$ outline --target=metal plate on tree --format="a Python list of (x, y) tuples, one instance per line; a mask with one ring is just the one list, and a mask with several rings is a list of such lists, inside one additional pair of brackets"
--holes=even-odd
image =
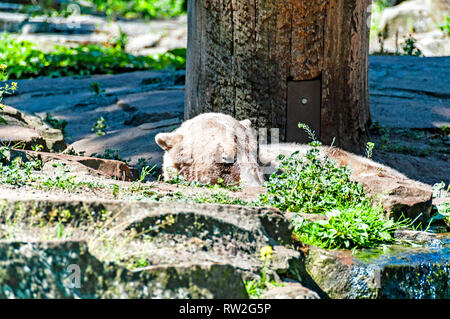
[(321, 106), (321, 80), (312, 80), (310, 81), (288, 81), (287, 108), (286, 141), (287, 142), (304, 143), (308, 143), (311, 141), (304, 129), (300, 129), (298, 126), (299, 122), (306, 124), (315, 132), (316, 138), (320, 139)]

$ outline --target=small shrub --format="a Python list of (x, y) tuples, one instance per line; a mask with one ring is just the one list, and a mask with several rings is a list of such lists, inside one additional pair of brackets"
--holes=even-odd
[(448, 36), (450, 36), (450, 15), (447, 15), (446, 18), (445, 22), (439, 25), (439, 29), (443, 32)]
[(64, 136), (66, 136), (67, 133), (65, 129), (68, 124), (69, 123), (65, 120), (59, 120), (53, 117), (50, 113), (46, 113), (46, 116), (44, 120), (46, 122), (53, 128), (61, 130)]
[(35, 180), (32, 176), (32, 171), (41, 169), (41, 163), (39, 160), (35, 161), (22, 163), (21, 159), (16, 159), (9, 165), (4, 166), (0, 162), (0, 182), (6, 184), (14, 186), (23, 186)]
[(0, 58), (10, 65), (6, 73), (10, 79), (33, 78), (40, 76), (56, 77), (67, 76), (79, 76), (97, 74), (113, 74), (140, 70), (159, 69), (184, 69), (186, 62), (186, 49), (179, 49), (171, 50), (166, 53), (162, 53), (155, 56), (135, 56), (124, 51), (122, 47), (124, 41), (109, 45), (83, 45), (71, 48), (60, 46), (55, 46), (53, 50), (49, 52), (44, 52), (37, 49), (33, 43), (26, 41), (20, 41), (11, 37), (4, 32), (0, 37)]
[(273, 256), (273, 251), (271, 246), (266, 246), (260, 249), (260, 259), (263, 263), (261, 271), (261, 275), (259, 279), (255, 280), (248, 281), (244, 281), (245, 286), (248, 294), (252, 299), (256, 299), (260, 297), (265, 291), (271, 287), (282, 286), (282, 284), (277, 283), (268, 276), (268, 273)]
[(93, 127), (92, 126), (91, 132), (94, 132), (99, 136), (105, 135), (107, 133), (106, 130), (108, 127), (108, 126), (105, 119), (102, 117), (101, 117), (97, 119), (97, 120)]
[[(264, 184), (268, 188), (268, 192), (260, 197), (260, 202), (264, 205), (268, 205), (278, 208), (283, 211), (307, 213), (324, 213), (336, 207), (347, 207), (359, 203), (364, 200), (365, 196), (362, 186), (355, 182), (350, 180), (351, 172), (348, 167), (339, 167), (334, 160), (327, 157), (322, 161), (319, 157), (319, 146), (322, 144), (314, 138), (314, 133), (308, 129), (308, 133), (313, 140), (310, 144), (311, 148), (307, 153), (305, 158), (299, 157), (299, 152), (295, 152), (289, 157), (279, 156), (281, 162), (279, 168), (283, 172), (280, 174), (271, 174), (269, 181)], [(299, 127), (306, 128), (300, 124)]]
[(90, 83), (90, 88), (89, 86), (90, 91), (91, 91), (97, 95), (101, 94), (102, 93), (106, 91), (102, 88), (101, 87), (100, 83), (95, 81), (95, 82)]
[[(305, 158), (300, 158), (297, 151), (287, 158), (282, 156), (280, 166), (281, 174), (273, 174), (265, 185), (268, 189), (267, 194), (260, 195), (259, 204), (276, 207), (283, 211), (299, 213), (320, 214), (327, 216), (327, 220), (308, 221), (299, 214), (294, 215), (293, 223), (295, 227), (294, 231), (298, 238), (305, 243), (330, 249), (341, 248), (371, 248), (383, 243), (390, 243), (394, 241), (392, 234), (394, 230), (405, 226), (407, 222), (398, 222), (385, 218), (383, 209), (373, 204), (372, 200), (366, 195), (361, 185), (350, 180), (351, 172), (348, 167), (338, 167), (335, 161), (326, 156), (323, 160), (319, 156), (321, 143), (315, 139), (314, 133), (305, 125), (299, 124), (299, 127), (305, 129), (312, 140), (310, 144), (311, 148), (307, 153)], [(374, 145), (368, 145), (368, 155), (372, 150)]]
[(410, 35), (405, 41), (402, 45), (401, 48), (403, 52), (404, 55), (413, 56), (423, 56), (422, 52), (418, 47), (417, 49), (416, 44), (417, 40)]
[(130, 160), (131, 159), (125, 160), (120, 156), (120, 150), (118, 150), (106, 149), (103, 154), (92, 153), (90, 156), (93, 157), (105, 159), (122, 161), (123, 162), (128, 163)]
[[(17, 89), (17, 83), (13, 81), (11, 85), (6, 84), (2, 85), (0, 85), (0, 109), (1, 111), (4, 107), (3, 103), (2, 105), (1, 103), (3, 99), (3, 95), (6, 93), (10, 93), (8, 94), (14, 93)], [(6, 81), (8, 79), (7, 70), (7, 65), (5, 64), (0, 64), (0, 82)], [(1, 115), (0, 117), (0, 124), (5, 124), (6, 126), (7, 122)]]
[(373, 207), (370, 202), (366, 202), (359, 205), (343, 208), (337, 208), (330, 211), (325, 214), (329, 220), (307, 221), (299, 215), (294, 216), (293, 222), (294, 226), (294, 230), (300, 240), (306, 243), (328, 249), (372, 248), (382, 244), (393, 243), (395, 240), (392, 235), (393, 231), (408, 225), (408, 221), (399, 222), (395, 222), (391, 219), (385, 218), (382, 207)]

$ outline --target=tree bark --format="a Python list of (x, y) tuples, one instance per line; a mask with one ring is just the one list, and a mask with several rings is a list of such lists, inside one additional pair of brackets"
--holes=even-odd
[(188, 119), (205, 112), (219, 112), (229, 114), (240, 120), (248, 118), (256, 128), (279, 128), (281, 141), (286, 139), (288, 81), (305, 81), (317, 79), (321, 80), (320, 140), (329, 145), (335, 138), (335, 145), (356, 153), (362, 152), (367, 141), (370, 118), (368, 86), (368, 60), (370, 4), (372, 0), (189, 0), (188, 5), (188, 45), (185, 118)]

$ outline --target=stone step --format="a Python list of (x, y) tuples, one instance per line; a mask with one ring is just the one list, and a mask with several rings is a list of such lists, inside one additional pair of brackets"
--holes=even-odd
[(51, 298), (102, 299), (109, 298), (120, 299), (155, 298), (160, 299), (237, 298), (241, 299), (248, 297), (240, 275), (232, 266), (225, 264), (191, 262), (185, 265), (151, 266), (131, 271), (120, 266), (108, 263), (103, 263), (89, 253), (87, 244), (79, 241), (37, 242), (33, 243), (0, 241), (0, 298), (37, 298), (41, 299)]
[[(84, 199), (80, 201), (70, 200), (35, 199), (18, 195), (17, 197), (2, 193), (0, 197), (2, 204), (0, 211), (0, 224), (12, 218), (30, 226), (42, 224), (43, 221), (52, 219), (51, 215), (56, 212), (71, 211), (71, 218), (67, 222), (68, 226), (73, 225), (82, 228), (95, 221), (88, 216), (95, 216), (100, 219), (105, 213), (115, 217), (109, 220), (102, 238), (114, 238), (128, 232), (136, 233), (132, 240), (125, 244), (121, 244), (112, 255), (105, 254), (102, 240), (91, 234), (89, 240), (93, 255), (99, 255), (101, 260), (114, 259), (119, 252), (126, 255), (122, 258), (127, 264), (127, 257), (134, 256), (146, 259), (149, 265), (155, 266), (162, 265), (166, 266), (190, 263), (214, 263), (229, 264), (239, 271), (244, 278), (257, 278), (261, 272), (262, 264), (259, 254), (260, 249), (269, 245), (273, 247), (273, 257), (271, 267), (274, 276), (292, 276), (302, 259), (300, 252), (281, 246), (291, 243), (291, 228), (288, 222), (277, 210), (266, 208), (256, 208), (221, 205), (206, 205), (169, 202), (140, 202), (98, 201)], [(29, 214), (23, 212), (37, 212)]]
[(418, 235), (422, 236), (421, 242), (410, 241), (409, 244), (385, 247), (385, 249), (361, 250), (353, 252), (340, 250), (336, 251), (329, 251), (313, 247), (306, 251), (305, 271), (302, 275), (305, 280), (304, 285), (313, 288), (322, 297), (337, 299), (436, 299), (448, 299), (450, 295), (450, 236), (446, 235), (416, 234), (419, 232), (411, 232), (411, 235), (397, 234), (403, 238), (417, 239)]

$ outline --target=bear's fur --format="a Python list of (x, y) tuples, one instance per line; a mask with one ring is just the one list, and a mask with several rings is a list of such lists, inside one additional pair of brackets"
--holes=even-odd
[(257, 141), (249, 120), (239, 122), (229, 115), (214, 113), (205, 113), (185, 122), (176, 131), (169, 133), (161, 133), (155, 136), (156, 143), (165, 151), (163, 162), (163, 176), (165, 180), (171, 180), (177, 173), (189, 181), (197, 181), (204, 183), (216, 184), (221, 178), (225, 184), (243, 183), (248, 186), (254, 186), (261, 185), (264, 180), (262, 172), (258, 163), (257, 152)]
[[(287, 156), (298, 150), (303, 156), (310, 149), (310, 145), (290, 144), (262, 144), (258, 147), (256, 133), (252, 128), (249, 120), (239, 121), (228, 115), (216, 113), (205, 113), (183, 123), (180, 128), (171, 133), (160, 133), (155, 138), (158, 145), (165, 150), (163, 168), (163, 175), (165, 180), (170, 180), (176, 174), (182, 175), (187, 181), (197, 181), (204, 183), (216, 184), (221, 178), (226, 184), (240, 183), (246, 186), (260, 186), (264, 181), (264, 175), (276, 170), (276, 159), (280, 153)], [(407, 179), (404, 175), (392, 169), (366, 158), (355, 155), (333, 147), (321, 146), (320, 149), (322, 158), (327, 155), (336, 160), (338, 164), (350, 166), (353, 172), (353, 178), (359, 182), (370, 176), (374, 177), (384, 174), (394, 178)]]

